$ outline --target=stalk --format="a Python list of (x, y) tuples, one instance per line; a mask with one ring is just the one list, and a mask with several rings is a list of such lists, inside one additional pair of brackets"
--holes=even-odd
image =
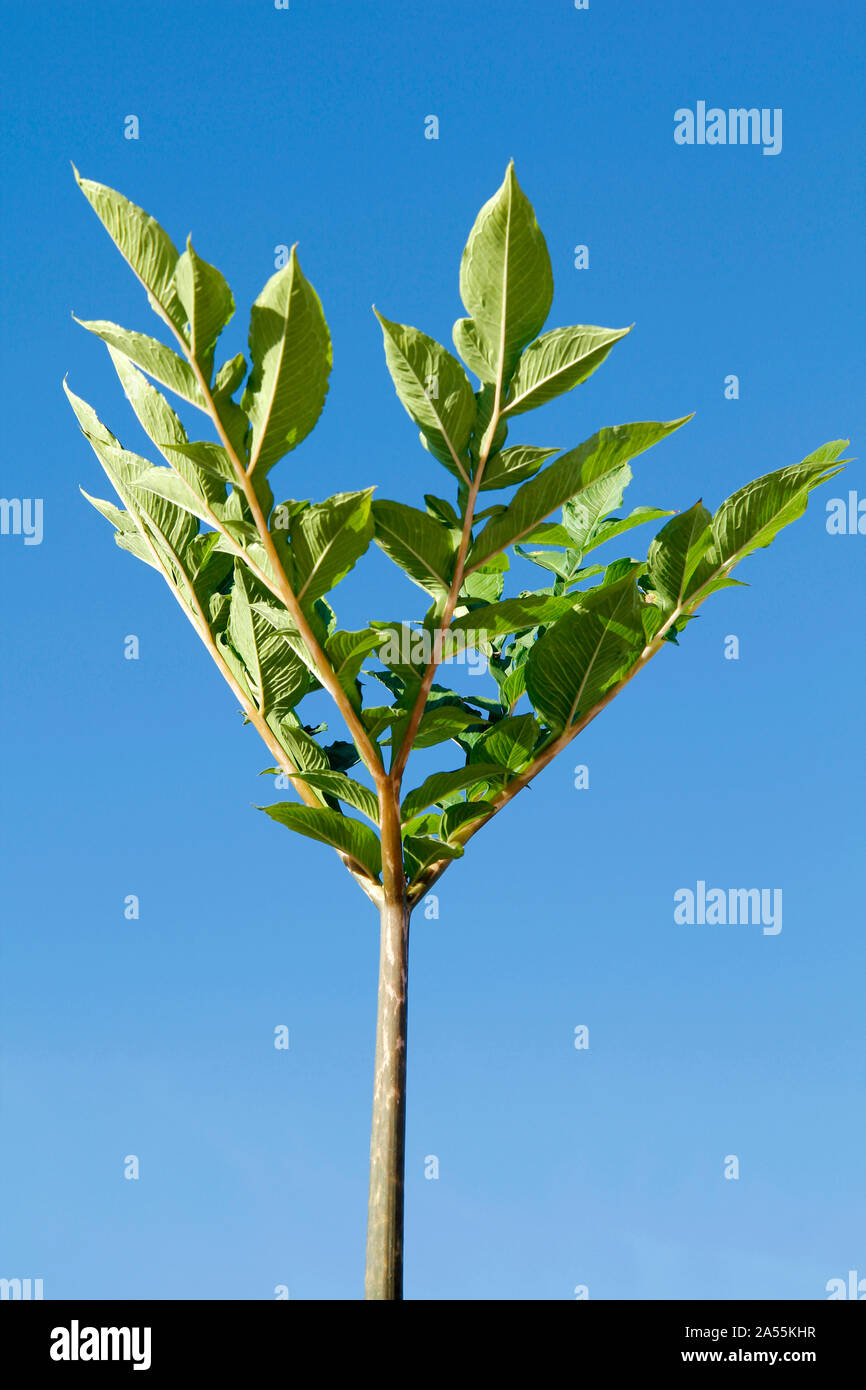
[(406, 899), (400, 829), (399, 790), (390, 781), (382, 790), (379, 800), (382, 820), (383, 876), (377, 1022), (370, 1160), (370, 1175), (365, 1284), (365, 1300), (402, 1300), (406, 1089), (407, 990), (410, 911)]

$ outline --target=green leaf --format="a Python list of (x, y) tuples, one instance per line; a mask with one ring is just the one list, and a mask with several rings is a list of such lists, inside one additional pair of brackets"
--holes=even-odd
[(167, 500), (191, 515), (205, 521), (212, 521), (209, 505), (196, 488), (170, 468), (150, 464), (144, 460), (147, 465), (136, 478), (137, 486), (153, 496)]
[(331, 771), (307, 772), (303, 779), (312, 787), (335, 797), (359, 810), (377, 827), (379, 823), (379, 812), (377, 796), (370, 789), (341, 772)]
[(476, 411), (474, 393), (460, 363), (435, 340), (415, 329), (386, 319), (374, 309), (383, 331), (386, 360), (398, 397), (424, 437), (431, 452), (454, 474), (467, 482), (469, 470), (468, 445)]
[(286, 802), (260, 808), (273, 819), (295, 831), (333, 847), (357, 861), (374, 879), (378, 879), (381, 869), (381, 848), (379, 839), (373, 830), (361, 822), (328, 808), (319, 808)]
[(319, 298), (302, 273), (293, 246), (289, 263), (268, 281), (252, 308), (249, 337), (252, 368), (241, 404), (253, 425), (249, 468), (267, 470), (308, 435), (316, 423), (324, 405), (332, 359), (330, 336)]
[(547, 595), (528, 594), (476, 609), (455, 619), (452, 624), (452, 630), (460, 632), (467, 631), (483, 634), (486, 643), (506, 634), (525, 631), (539, 625), (555, 621), (574, 606), (574, 599), (566, 596), (556, 597)]
[[(496, 455), (503, 449), (508, 431), (508, 422), (495, 414), (497, 391), (495, 386), (485, 384), (476, 395), (476, 419), (469, 447), (470, 456), (474, 466), (472, 472), (476, 473), (482, 456), (490, 457)], [(494, 418), (497, 422), (494, 429)]]
[[(460, 264), (460, 295), (473, 323), (473, 347), (490, 369), (481, 379), (495, 383), (499, 371), (504, 383), (509, 381), (523, 349), (541, 330), (550, 310), (553, 293), (553, 280), (549, 254), (531, 205), (520, 188), (511, 161), (500, 189), (482, 208), (471, 231)], [(465, 329), (461, 335), (465, 344), (467, 336)]]
[(310, 772), (328, 772), (330, 768), (329, 760), (321, 747), (304, 727), (295, 713), (287, 713), (278, 720), (278, 731), (282, 744), (293, 764), (303, 777)]
[(199, 441), (171, 443), (163, 443), (160, 447), (173, 466), (183, 473), (182, 460), (187, 459), (196, 465), (196, 476), (200, 470), (212, 476), (215, 480), (237, 484), (238, 475), (224, 447), (211, 441)]
[(451, 503), (444, 499), (431, 494), (424, 494), (425, 504), (429, 515), (438, 520), (450, 528), (454, 528), (459, 533), (461, 526), (460, 518)]
[(404, 844), (406, 839), (411, 836), (432, 836), (438, 834), (441, 820), (441, 812), (434, 810), (415, 817), (409, 822), (402, 825), (401, 832), (402, 839)]
[(449, 771), (432, 774), (418, 787), (408, 793), (401, 806), (401, 817), (403, 821), (408, 821), (425, 809), (442, 801), (445, 797), (483, 781), (502, 781), (505, 775), (505, 769), (494, 764), (478, 763)]
[[(361, 717), (365, 728), (373, 741), (379, 741), (383, 732), (389, 728), (399, 720), (403, 719), (407, 714), (407, 710), (394, 706), (369, 706), (362, 710)], [(384, 741), (386, 745), (391, 741), (389, 739)]]
[(93, 497), (82, 488), (78, 488), (87, 501), (116, 528), (114, 537), (118, 546), (128, 551), (157, 571), (161, 571), (131, 514), (107, 501)]
[(481, 800), (479, 801), (459, 802), (445, 809), (440, 819), (440, 834), (445, 841), (449, 841), (463, 826), (470, 824), (486, 817), (495, 809), (490, 801)]
[(169, 573), (176, 573), (188, 545), (198, 531), (198, 523), (194, 518), (171, 502), (154, 495), (141, 486), (142, 477), (156, 470), (149, 461), (122, 448), (118, 440), (100, 421), (91, 407), (68, 388), (64, 381), (64, 388), (82, 429), (125, 507), (152, 536), (158, 553), (162, 555)]
[(156, 562), (146, 542), (137, 531), (130, 530), (129, 532), (115, 532), (115, 541), (117, 545), (151, 566), (156, 572), (164, 574), (165, 568)]
[[(628, 557), (622, 557), (611, 562), (605, 569), (601, 589), (606, 588), (629, 575), (636, 580), (645, 569), (645, 561), (632, 559)], [(586, 594), (575, 595), (582, 606), (586, 606)]]
[(408, 835), (403, 842), (405, 868), (410, 880), (415, 878), (429, 865), (440, 860), (454, 860), (463, 856), (462, 845), (449, 843), (431, 836)]
[(541, 734), (540, 728), (533, 714), (528, 713), (499, 720), (475, 745), (470, 756), (470, 765), (475, 762), (492, 763), (505, 768), (509, 773), (517, 773), (529, 764)]
[(842, 465), (832, 467), (846, 447), (847, 441), (835, 441), (825, 445), (798, 464), (764, 475), (740, 489), (723, 502), (712, 519), (712, 542), (695, 569), (688, 590), (691, 595), (715, 577), (758, 549), (767, 547), (783, 527), (797, 519), (805, 512), (811, 490), (840, 472)]
[(557, 550), (543, 551), (529, 551), (520, 545), (516, 545), (515, 550), (517, 554), (546, 570), (553, 573), (561, 580), (565, 581), (570, 579), (574, 573), (574, 553)]
[(251, 428), (249, 418), (242, 407), (228, 397), (222, 396), (214, 402), (224, 431), (233, 449), (245, 466), (249, 459), (249, 447), (251, 436)]
[(509, 558), (502, 553), (489, 558), (487, 562), (479, 566), (473, 573), (466, 575), (460, 591), (460, 600), (461, 604), (467, 601), (480, 601), (484, 603), (494, 603), (500, 598), (504, 587), (504, 577), (510, 566)]
[(228, 515), (227, 509), (229, 504), (227, 504), (224, 515), (220, 517), (222, 527), (235, 543), (235, 545), (247, 550), (251, 553), (255, 552), (259, 538), (257, 529), (253, 523), (245, 521), (237, 521)]
[[(336, 627), (336, 615), (326, 599), (318, 598), (306, 607), (306, 619), (317, 642), (323, 647), (329, 635)], [(300, 656), (306, 648), (293, 619), (282, 604), (275, 604), (269, 593), (267, 602), (256, 605), (277, 630), (285, 632), (293, 642), (297, 640), (297, 651)], [(311, 667), (315, 668), (315, 663), (308, 657)], [(323, 730), (328, 726), (322, 725)]]
[[(233, 559), (217, 549), (218, 533), (209, 531), (194, 538), (188, 547), (185, 558), (187, 573), (203, 609), (208, 612), (212, 600), (225, 585), (233, 571)], [(229, 595), (220, 591), (217, 597), (231, 600)]]
[(530, 700), (544, 722), (555, 732), (566, 729), (594, 706), (611, 685), (621, 678), (638, 657), (645, 641), (641, 618), (641, 603), (632, 574), (612, 584), (594, 589), (584, 596), (580, 607), (567, 614), (544, 633), (531, 651), (526, 668), (526, 687)]
[(526, 544), (539, 544), (549, 546), (573, 547), (573, 542), (568, 530), (561, 523), (549, 522), (542, 522), (524, 539)]
[(850, 439), (840, 439), (833, 441), (829, 441), (822, 445), (801, 461), (800, 467), (818, 464), (826, 466), (832, 463), (839, 463), (841, 467), (851, 460), (840, 460), (840, 456), (847, 448), (850, 443)]
[(423, 589), (437, 597), (447, 592), (450, 585), (455, 555), (455, 546), (451, 531), (426, 513), (398, 502), (383, 499), (372, 502), (372, 511), (375, 527), (375, 539), (380, 548)]
[(537, 639), (531, 634), (515, 639), (500, 658), (492, 657), (489, 662), (489, 669), (499, 689), (500, 701), (506, 713), (511, 714), (526, 690), (526, 669), (529, 655), (537, 644)]
[(292, 499), (288, 499), (281, 502), (275, 509), (270, 528), (275, 536), (290, 529), (291, 519), (309, 507), (311, 503), (309, 499), (300, 501)]
[(625, 464), (609, 471), (581, 490), (579, 494), (563, 504), (563, 526), (567, 534), (567, 545), (582, 553), (604, 517), (621, 506), (624, 492), (633, 476), (629, 466)]
[(161, 309), (181, 335), (185, 337), (186, 312), (178, 297), (174, 282), (174, 276), (179, 254), (169, 236), (153, 218), (118, 192), (103, 185), (81, 177), (73, 164), (76, 181), (123, 256), (147, 291), (151, 306)]
[(249, 573), (241, 561), (236, 560), (227, 633), (228, 639), (243, 661), (249, 675), (250, 684), (262, 713), (281, 712), (294, 707), (311, 688), (310, 677), (306, 667), (296, 654), (287, 635), (276, 631), (254, 604), (265, 592)]
[(474, 522), (477, 523), (492, 516), (497, 516), (502, 514), (506, 509), (506, 503), (502, 502), (492, 505), (480, 511), (474, 512)]
[(149, 383), (144, 375), (125, 354), (109, 345), (109, 354), (127, 398), (144, 430), (164, 455), (169, 463), (173, 461), (163, 448), (163, 444), (187, 444), (187, 435), (177, 415), (159, 391)]
[(556, 329), (545, 334), (527, 347), (522, 356), (511, 384), (503, 415), (511, 417), (545, 404), (586, 380), (603, 362), (615, 343), (631, 331), (630, 327), (616, 330), (592, 326), (575, 326)]
[(480, 490), (491, 490), (495, 488), (506, 488), (523, 482), (534, 476), (545, 462), (560, 450), (556, 448), (543, 448), (525, 445), (516, 445), (495, 454), (489, 459), (485, 467), (480, 485)]
[(712, 515), (699, 500), (693, 507), (674, 516), (652, 541), (649, 549), (647, 567), (650, 585), (659, 597), (659, 605), (665, 612), (678, 608), (688, 591), (691, 578), (711, 540)]
[(428, 707), (432, 707), (434, 704), (443, 706), (456, 704), (470, 706), (485, 712), (496, 718), (500, 717), (502, 713), (501, 707), (498, 701), (477, 695), (464, 693), (460, 694), (434, 682), (431, 686)]
[[(139, 534), (133, 519), (129, 513), (108, 501), (91, 496), (83, 488), (79, 488), (82, 494), (91, 504), (102, 515), (119, 531), (124, 534)], [(153, 565), (152, 558), (148, 561)]]
[(602, 429), (581, 445), (565, 454), (520, 488), (503, 514), (490, 520), (472, 546), (468, 559), (468, 569), (474, 569), (490, 555), (524, 538), (544, 519), (587, 486), (667, 436), (692, 417), (688, 416), (668, 422), (639, 422)]
[(123, 328), (109, 321), (83, 321), (74, 317), (77, 323), (122, 353), (149, 375), (188, 402), (201, 410), (206, 410), (206, 405), (193, 372), (187, 363), (168, 347), (152, 337)]
[(290, 522), (290, 535), (295, 574), (295, 589), (299, 601), (308, 606), (336, 586), (349, 572), (368, 547), (373, 535), (371, 508), (372, 488), (364, 491), (338, 494), (321, 503), (310, 506), (292, 516)]
[(585, 554), (612, 539), (638, 526), (674, 515), (671, 510), (646, 507), (637, 507), (624, 518), (610, 518), (599, 523), (583, 546), (583, 553)]
[(211, 520), (210, 507), (225, 501), (225, 483), (216, 477), (210, 468), (201, 469), (194, 461), (195, 451), (190, 448), (184, 428), (170, 405), (126, 355), (109, 346), (109, 352), (125, 393), (142, 427), (180, 477), (181, 483), (167, 470), (158, 468), (141, 480), (144, 485), (150, 480), (156, 493), (169, 498), (204, 520)]
[(422, 749), (435, 746), (445, 741), (454, 739), (469, 727), (480, 724), (482, 720), (481, 715), (470, 709), (454, 705), (440, 705), (425, 709), (413, 743), (413, 749)]
[(230, 288), (219, 270), (199, 257), (193, 248), (192, 241), (188, 237), (186, 249), (177, 262), (175, 273), (175, 282), (177, 293), (184, 310), (190, 329), (189, 341), (191, 354), (209, 377), (212, 365), (213, 349), (220, 334), (233, 315), (235, 306)]
[(455, 322), (452, 333), (454, 344), (460, 356), (466, 364), (479, 378), (483, 384), (496, 384), (496, 369), (486, 360), (476, 327), (472, 319), (462, 318)]
[(384, 634), (369, 627), (358, 631), (336, 631), (329, 636), (325, 644), (325, 652), (330, 661), (337, 679), (356, 711), (361, 711), (361, 694), (357, 678), (365, 659), (382, 645)]
[(324, 748), (331, 770), (342, 773), (360, 762), (360, 756), (354, 743), (343, 740), (335, 740)]
[[(256, 586), (256, 595), (266, 594), (266, 597), (256, 597), (252, 604), (255, 613), (261, 617), (274, 632), (285, 638), (296, 655), (307, 667), (311, 674), (315, 675), (315, 664), (293, 619), (286, 609), (275, 602), (269, 592)], [(327, 635), (315, 603), (306, 613), (315, 637), (323, 645)]]
[(213, 382), (212, 393), (215, 399), (231, 396), (240, 384), (246, 373), (247, 364), (243, 354), (237, 354), (236, 356), (226, 361), (218, 370)]

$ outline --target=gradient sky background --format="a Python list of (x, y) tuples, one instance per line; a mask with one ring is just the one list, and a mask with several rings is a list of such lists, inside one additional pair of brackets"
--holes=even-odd
[[(434, 6), (258, 1), (6, 7), (3, 44), (4, 496), (45, 498), (43, 545), (0, 537), (4, 582), (2, 1072), (4, 1214), (0, 1276), (44, 1278), (45, 1297), (271, 1298), (280, 1283), (296, 1298), (357, 1299), (362, 1285), (378, 940), (374, 912), (328, 850), (296, 838), (251, 808), (274, 797), (264, 752), (159, 579), (121, 550), (77, 489), (109, 494), (60, 388), (63, 375), (131, 449), (145, 444), (101, 343), (74, 325), (69, 312), (157, 332), (143, 294), (75, 186), (69, 165), (124, 192), (226, 273), (239, 309), (222, 342), (227, 354), (244, 348), (249, 305), (273, 270), (274, 247), (295, 241), (330, 321), (336, 366), (317, 431), (274, 471), (277, 495), (317, 498), (370, 484), (409, 503), (449, 485), (394, 398), (371, 305), (450, 344), (460, 254), (473, 219), (512, 157), (550, 245), (557, 291), (550, 323), (637, 324), (593, 380), (513, 431), (513, 440), (572, 447), (603, 424), (697, 413), (691, 425), (637, 461), (628, 505), (714, 506), (738, 485), (844, 435), (864, 454), (863, 7), (735, 0), (723, 6), (438, 1)], [(414, 920), (410, 1012), (406, 1297), (568, 1300), (585, 1283), (592, 1298), (824, 1298), (827, 1279), (866, 1269), (862, 866), (865, 537), (827, 534), (825, 501), (866, 485), (857, 464), (814, 497), (806, 517), (737, 572), (753, 587), (718, 595), (689, 629), (441, 881), (439, 921)], [(675, 146), (673, 111), (696, 104), (783, 108), (783, 151)], [(696, 883), (783, 888), (784, 930), (674, 925), (673, 893)], [(424, 598), (375, 552), (337, 594), (342, 627), (393, 614), (397, 591), (409, 617)], [(140, 1181), (123, 1179), (124, 1155), (140, 1156)], [(291, 1028), (290, 1052), (272, 1047), (277, 1024)], [(575, 763), (589, 765), (590, 789), (573, 789)], [(590, 1051), (574, 1050), (575, 1025), (590, 1026)], [(122, 659), (128, 633), (139, 635), (141, 660)], [(141, 896), (140, 921), (122, 915), (128, 893)], [(739, 1155), (740, 1180), (723, 1179), (725, 1155)], [(577, 243), (590, 246), (590, 269), (572, 268)], [(723, 398), (726, 374), (740, 376), (740, 400)], [(615, 553), (645, 553), (650, 528)], [(140, 117), (140, 140), (123, 139), (126, 115)], [(740, 660), (723, 659), (726, 635), (740, 637)], [(423, 138), (429, 113), (440, 117), (439, 141)], [(439, 1181), (423, 1178), (428, 1154), (439, 1156)]]

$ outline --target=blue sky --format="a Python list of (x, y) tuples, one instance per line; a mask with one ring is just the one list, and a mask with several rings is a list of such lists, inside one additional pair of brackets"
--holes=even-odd
[[(102, 475), (62, 396), (63, 375), (131, 449), (144, 447), (102, 345), (69, 317), (108, 318), (146, 332), (156, 327), (143, 295), (76, 188), (69, 168), (120, 189), (225, 272), (239, 307), (223, 346), (243, 350), (248, 306), (273, 270), (275, 246), (293, 242), (323, 301), (335, 344), (331, 390), (319, 428), (275, 473), (284, 496), (316, 497), (366, 485), (410, 503), (447, 484), (394, 397), (370, 305), (450, 343), (460, 253), (473, 218), (512, 158), (550, 246), (557, 291), (550, 323), (637, 324), (594, 378), (529, 421), (515, 440), (572, 447), (604, 424), (696, 414), (688, 427), (637, 461), (629, 505), (714, 506), (738, 485), (843, 436), (863, 455), (863, 11), (857, 4), (665, 5), (466, 3), (349, 5), (305, 0), (115, 5), (96, 0), (86, 7), (18, 6), (5, 15), (3, 238), (4, 496), (44, 499), (43, 544), (0, 536), (5, 589), (2, 1008), (3, 1277), (43, 1277), (46, 1297), (270, 1298), (280, 1283), (296, 1298), (355, 1299), (361, 1291), (378, 938), (373, 911), (327, 850), (295, 838), (251, 808), (274, 796), (259, 772), (270, 763), (158, 577), (119, 550), (77, 487), (105, 495)], [(823, 1298), (826, 1280), (866, 1268), (866, 1200), (863, 1193), (862, 696), (865, 535), (828, 535), (825, 501), (866, 487), (856, 461), (773, 546), (742, 566), (751, 588), (725, 592), (510, 810), (441, 881), (438, 921), (415, 914), (411, 965), (406, 1297), (567, 1300), (584, 1284), (593, 1298)], [(784, 929), (675, 925), (672, 894), (697, 883), (783, 889)], [(783, 109), (783, 150), (675, 145), (674, 111), (707, 106)], [(337, 597), (343, 627), (415, 607), (412, 587), (372, 553)], [(140, 637), (140, 661), (123, 660), (125, 635)], [(125, 895), (140, 896), (140, 920), (124, 920)], [(140, 1157), (140, 1180), (123, 1179), (125, 1155)], [(290, 1027), (290, 1051), (273, 1049), (278, 1024)], [(575, 764), (589, 767), (589, 789), (573, 788)], [(590, 1028), (589, 1051), (572, 1046), (579, 1024)], [(739, 376), (740, 399), (724, 399), (727, 375)], [(589, 269), (572, 265), (577, 244), (589, 246)], [(439, 1157), (439, 1180), (424, 1179), (426, 1156)], [(128, 115), (139, 117), (140, 139), (123, 138)], [(439, 116), (439, 140), (423, 138), (429, 114)], [(727, 636), (739, 637), (739, 660), (724, 659)]]

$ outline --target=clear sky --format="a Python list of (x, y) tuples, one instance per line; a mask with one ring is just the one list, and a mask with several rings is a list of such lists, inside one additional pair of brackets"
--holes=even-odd
[[(0, 535), (4, 583), (2, 1069), (4, 1202), (0, 1276), (43, 1278), (45, 1297), (273, 1298), (357, 1299), (362, 1287), (377, 952), (376, 916), (329, 850), (296, 838), (252, 808), (277, 796), (259, 773), (270, 761), (158, 577), (121, 551), (77, 487), (106, 496), (106, 482), (60, 390), (63, 375), (131, 449), (145, 446), (104, 350), (69, 314), (156, 330), (144, 296), (74, 184), (70, 167), (124, 192), (226, 273), (239, 307), (222, 345), (243, 350), (249, 304), (273, 270), (275, 247), (295, 242), (332, 326), (335, 368), (321, 425), (274, 473), (280, 495), (315, 498), (368, 485), (412, 504), (448, 483), (394, 398), (370, 304), (449, 343), (464, 237), (512, 158), (549, 243), (557, 289), (550, 324), (637, 325), (593, 379), (530, 421), (515, 440), (571, 447), (603, 425), (697, 413), (690, 425), (637, 461), (628, 505), (714, 506), (738, 485), (843, 436), (864, 456), (863, 13), (860, 4), (733, 0), (724, 6), (441, 0), (436, 4), (159, 0), (137, 5), (7, 6), (3, 40), (3, 496), (44, 499), (43, 543)], [(406, 1297), (567, 1300), (584, 1284), (593, 1298), (822, 1298), (828, 1279), (866, 1270), (863, 965), (864, 535), (829, 535), (825, 502), (866, 488), (857, 464), (814, 496), (806, 516), (738, 572), (752, 587), (725, 592), (444, 876), (436, 921), (416, 913), (411, 965)], [(674, 893), (698, 884), (783, 890), (783, 930), (674, 923)], [(698, 105), (782, 110), (782, 150), (674, 143), (674, 112)], [(415, 611), (416, 591), (375, 552), (337, 594), (342, 626)], [(128, 634), (140, 638), (140, 660), (123, 659)], [(124, 919), (126, 895), (140, 897), (140, 919)], [(276, 1026), (290, 1028), (290, 1050), (274, 1050)], [(575, 764), (589, 768), (589, 788), (574, 789)], [(574, 269), (576, 245), (589, 247), (589, 268)], [(128, 1154), (141, 1163), (137, 1182), (123, 1177)]]

